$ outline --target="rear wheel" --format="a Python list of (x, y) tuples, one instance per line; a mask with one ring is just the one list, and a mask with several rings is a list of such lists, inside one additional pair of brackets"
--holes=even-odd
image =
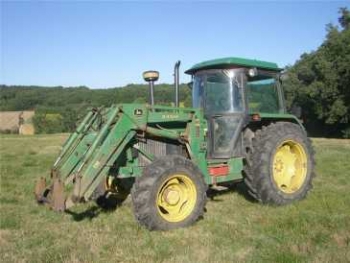
[(204, 181), (203, 176), (197, 167), (189, 160), (181, 156), (166, 156), (155, 161), (144, 169), (143, 175), (137, 179), (131, 192), (135, 216), (139, 223), (152, 230), (165, 230), (188, 226), (194, 223), (197, 219), (203, 215), (206, 199), (206, 191), (207, 187)]
[(256, 132), (253, 139), (252, 148), (248, 153), (245, 171), (245, 181), (250, 193), (254, 198), (263, 203), (281, 205), (290, 203), (293, 201), (303, 199), (312, 186), (312, 182), (314, 165), (314, 155), (310, 140), (297, 124), (285, 122), (279, 122), (262, 128)]

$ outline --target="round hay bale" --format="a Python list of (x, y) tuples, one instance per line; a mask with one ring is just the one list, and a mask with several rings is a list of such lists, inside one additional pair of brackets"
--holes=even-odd
[(26, 135), (33, 135), (35, 133), (34, 126), (31, 124), (22, 124), (21, 126), (20, 124), (19, 133), (19, 134)]

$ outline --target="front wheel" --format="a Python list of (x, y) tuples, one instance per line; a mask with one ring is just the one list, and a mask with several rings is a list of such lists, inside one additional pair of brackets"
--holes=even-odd
[(189, 160), (181, 156), (166, 156), (155, 161), (144, 169), (143, 175), (136, 180), (131, 192), (135, 216), (138, 222), (151, 230), (165, 230), (188, 226), (192, 224), (203, 215), (206, 199), (206, 191), (207, 187), (202, 174), (196, 166)]
[(250, 193), (254, 198), (263, 203), (279, 205), (287, 204), (300, 199), (304, 198), (312, 186), (312, 179), (314, 176), (314, 155), (310, 139), (306, 135), (304, 131), (296, 124), (285, 122), (274, 123), (264, 127), (256, 132), (253, 141), (252, 148), (248, 154), (245, 170), (245, 181)]

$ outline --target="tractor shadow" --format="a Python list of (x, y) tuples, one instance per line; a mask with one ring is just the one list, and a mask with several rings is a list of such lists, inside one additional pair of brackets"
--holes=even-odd
[(64, 212), (72, 216), (73, 220), (78, 222), (80, 221), (87, 220), (91, 220), (98, 216), (99, 216), (100, 213), (109, 213), (113, 212), (124, 203), (125, 200), (123, 200), (116, 198), (112, 196), (107, 197), (105, 196), (100, 196), (95, 202), (96, 205), (93, 206), (84, 211), (80, 212), (75, 212), (71, 210), (67, 210)]
[[(109, 213), (113, 212), (123, 205), (127, 205), (131, 202), (130, 197), (123, 200), (112, 196), (101, 196), (95, 201), (96, 205), (92, 206), (86, 210), (81, 212), (76, 212), (71, 210), (67, 210), (64, 212), (72, 216), (73, 220), (78, 222), (85, 220), (91, 220), (97, 217), (102, 213)], [(210, 202), (221, 202), (224, 200), (220, 196), (234, 193), (238, 193), (240, 195), (245, 199), (250, 202), (256, 203), (256, 200), (251, 197), (248, 192), (247, 188), (243, 182), (228, 184), (225, 185), (226, 189), (220, 191), (213, 189), (207, 189), (207, 196)]]
[(234, 183), (223, 185), (228, 188), (227, 189), (218, 191), (219, 190), (211, 189), (207, 190), (207, 195), (208, 199), (212, 202), (220, 202), (224, 201), (220, 198), (220, 196), (234, 193), (238, 193), (241, 196), (246, 200), (253, 203), (254, 203), (258, 202), (249, 194), (248, 189), (244, 183), (245, 182), (237, 182), (239, 183)]

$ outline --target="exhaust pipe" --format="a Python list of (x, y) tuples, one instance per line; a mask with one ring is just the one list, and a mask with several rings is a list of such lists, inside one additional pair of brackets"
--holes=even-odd
[(175, 63), (174, 70), (174, 78), (175, 94), (175, 107), (179, 107), (179, 69), (181, 62), (182, 61), (178, 61)]

